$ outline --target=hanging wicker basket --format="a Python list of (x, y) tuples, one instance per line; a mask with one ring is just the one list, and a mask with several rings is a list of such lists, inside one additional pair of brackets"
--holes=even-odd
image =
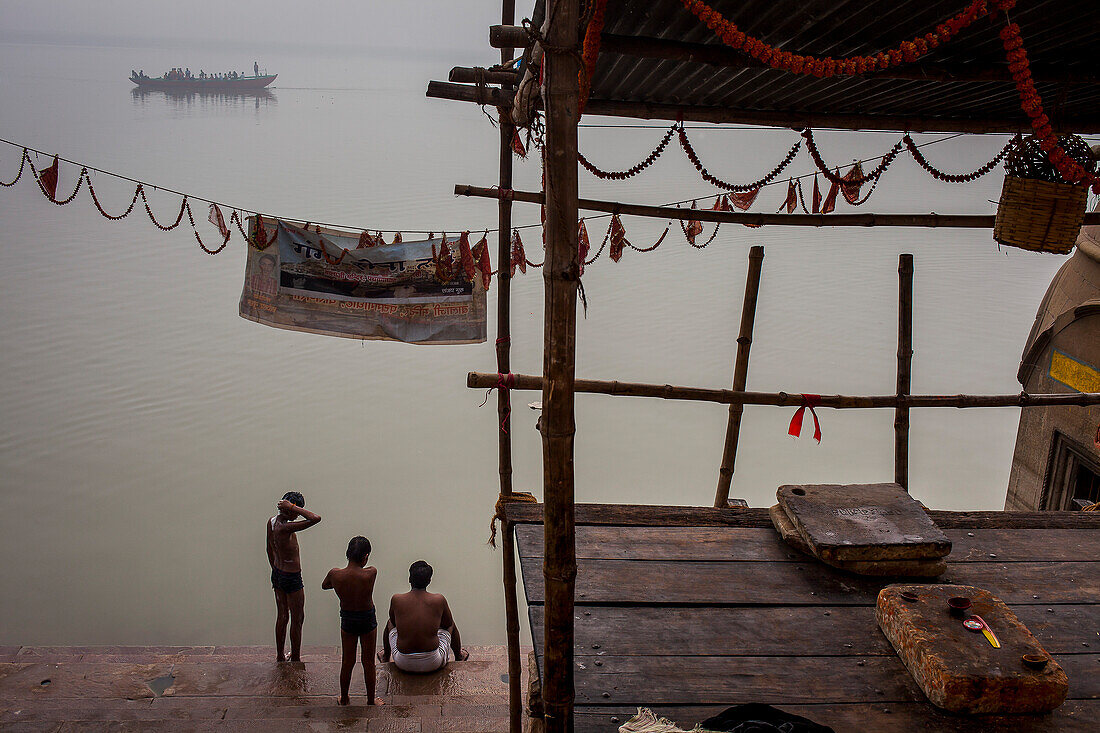
[[(1082, 225), (1086, 208), (1088, 186), (1066, 183), (1047, 159), (1036, 138), (1029, 137), (1016, 146), (1006, 162), (1006, 174), (995, 220), (994, 239), (999, 243), (1032, 251), (1066, 254), (1073, 249)], [(1064, 136), (1059, 140), (1065, 151), (1091, 171), (1096, 162), (1085, 142), (1075, 136)]]
[(1073, 249), (1082, 225), (1086, 208), (1087, 186), (1027, 179), (1006, 175), (995, 219), (994, 238), (999, 243), (1032, 251), (1066, 254)]

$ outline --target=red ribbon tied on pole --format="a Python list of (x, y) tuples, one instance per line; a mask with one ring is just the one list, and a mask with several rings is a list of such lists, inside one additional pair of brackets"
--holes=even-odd
[(821, 405), (821, 400), (820, 395), (812, 394), (802, 394), (802, 403), (792, 418), (789, 425), (788, 434), (795, 437), (800, 437), (802, 430), (804, 413), (808, 409), (813, 419), (815, 428), (814, 439), (820, 444), (822, 435), (819, 421), (814, 408)]

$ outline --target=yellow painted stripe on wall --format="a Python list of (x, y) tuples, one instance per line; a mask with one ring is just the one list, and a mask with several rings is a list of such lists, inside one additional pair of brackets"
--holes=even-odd
[(1050, 377), (1080, 392), (1100, 392), (1100, 371), (1069, 356), (1059, 351), (1053, 351), (1050, 369)]

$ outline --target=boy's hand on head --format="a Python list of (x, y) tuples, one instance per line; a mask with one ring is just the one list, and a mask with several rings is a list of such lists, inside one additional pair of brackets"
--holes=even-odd
[(277, 502), (277, 510), (283, 511), (296, 512), (297, 506), (288, 500), (284, 499)]

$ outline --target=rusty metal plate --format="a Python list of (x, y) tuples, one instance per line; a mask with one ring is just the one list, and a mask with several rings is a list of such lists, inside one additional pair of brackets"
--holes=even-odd
[(856, 485), (784, 485), (776, 492), (779, 503), (816, 556), (831, 564), (839, 562), (878, 562), (896, 560), (932, 560), (947, 556), (951, 549), (950, 540), (931, 520), (922, 506), (896, 483)]
[[(973, 586), (912, 584), (889, 586), (879, 593), (876, 611), (878, 624), (922, 690), (934, 705), (956, 713), (1041, 713), (1056, 709), (1069, 693), (1067, 675), (1007, 606), (988, 591)], [(974, 623), (976, 615), (984, 620), (1000, 645), (996, 649), (983, 632), (968, 630), (963, 621)], [(947, 603), (950, 598), (967, 598), (971, 604), (968, 610), (954, 612)], [(1030, 666), (1023, 658), (1031, 655)]]

